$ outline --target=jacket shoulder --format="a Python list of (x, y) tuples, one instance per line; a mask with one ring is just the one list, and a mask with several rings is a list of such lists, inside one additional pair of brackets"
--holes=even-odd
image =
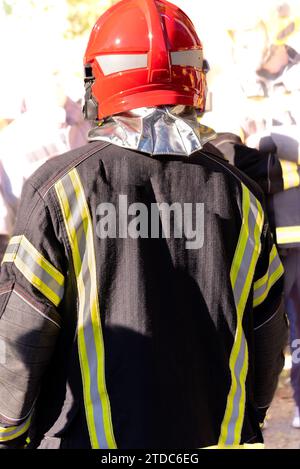
[(28, 179), (27, 183), (31, 185), (39, 192), (42, 197), (44, 197), (57, 181), (63, 177), (74, 168), (78, 166), (92, 156), (100, 152), (110, 144), (100, 141), (88, 143), (88, 144), (53, 158), (49, 160), (44, 164)]
[[(224, 170), (231, 179), (236, 181), (237, 185), (243, 183), (252, 193), (259, 201), (265, 208), (265, 201), (264, 194), (259, 185), (244, 172), (239, 169), (226, 159), (225, 160), (226, 155), (218, 148), (214, 145), (214, 141), (209, 144), (206, 144), (203, 149), (209, 158), (213, 158), (218, 165), (222, 166)], [(225, 138), (229, 137), (234, 134), (224, 134)]]

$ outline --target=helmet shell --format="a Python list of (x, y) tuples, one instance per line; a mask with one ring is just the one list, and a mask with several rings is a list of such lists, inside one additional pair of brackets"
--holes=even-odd
[(164, 0), (122, 0), (108, 10), (97, 21), (92, 31), (84, 59), (85, 66), (92, 66), (93, 83), (91, 87), (92, 98), (98, 105), (98, 119), (102, 119), (107, 116), (120, 113), (134, 108), (179, 104), (193, 106), (203, 111), (205, 107), (206, 89), (206, 77), (203, 68), (203, 54), (201, 42), (192, 23), (185, 13), (176, 6)]

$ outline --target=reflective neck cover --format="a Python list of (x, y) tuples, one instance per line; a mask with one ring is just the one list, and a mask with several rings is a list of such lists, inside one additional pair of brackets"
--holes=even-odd
[(216, 133), (211, 129), (205, 126), (199, 124), (195, 108), (179, 105), (177, 106), (163, 106), (151, 108), (141, 108), (116, 115), (110, 117), (96, 127), (92, 128), (88, 135), (88, 141), (105, 141), (118, 146), (129, 149), (138, 151), (152, 155), (180, 155), (189, 156), (203, 147), (208, 142), (216, 138)]

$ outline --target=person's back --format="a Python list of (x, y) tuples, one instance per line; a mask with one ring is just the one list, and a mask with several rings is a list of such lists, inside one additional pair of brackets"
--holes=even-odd
[[(280, 305), (283, 270), (265, 218), (261, 193), (252, 182), (218, 156), (208, 141), (214, 138), (214, 133), (198, 127), (196, 113), (183, 107), (180, 112), (172, 107), (148, 102), (151, 109), (133, 112), (124, 109), (92, 131), (88, 145), (50, 161), (26, 182), (17, 225), (1, 266), (0, 301), (0, 337), (5, 360), (0, 366), (0, 441), (15, 445), (30, 425), (31, 447), (91, 448), (171, 448), (234, 447), (262, 442), (260, 424), (273, 396), (283, 362), (282, 349), (285, 343), (286, 323)], [(178, 17), (193, 31), (191, 23), (183, 13), (168, 3), (144, 1), (144, 7), (154, 14), (157, 6)], [(131, 2), (120, 2), (109, 15)], [(95, 99), (85, 109), (94, 113)]]
[[(264, 289), (259, 290), (257, 310), (252, 313), (253, 297), (252, 284), (267, 272), (272, 242), (263, 238), (263, 214), (260, 202), (249, 191), (250, 184), (232, 171), (226, 163), (206, 150), (196, 153), (189, 158), (159, 157), (153, 158), (97, 141), (78, 151), (77, 162), (74, 153), (58, 158), (36, 173), (29, 184), (36, 188), (26, 192), (28, 199), (23, 201), (25, 224), (22, 219), (15, 232), (24, 239), (12, 238), (1, 272), (5, 284), (9, 283), (12, 252), (16, 253), (15, 264), (24, 263), (35, 272), (28, 256), (33, 256), (31, 244), (61, 272), (66, 272), (65, 265), (74, 263), (74, 279), (66, 284), (63, 296), (61, 285), (64, 279), (58, 272), (50, 271), (53, 287), (42, 292), (48, 300), (60, 302), (57, 312), (46, 312), (49, 318), (63, 323), (49, 373), (36, 409), (36, 422), (39, 438), (49, 431), (51, 421), (60, 410), (65, 399), (65, 383), (69, 381), (74, 402), (69, 402), (76, 419), (84, 419), (79, 400), (81, 392), (80, 380), (74, 379), (79, 388), (72, 390), (72, 378), (79, 370), (76, 343), (72, 346), (78, 318), (84, 346), (79, 353), (97, 390), (97, 378), (93, 376), (97, 346), (103, 347), (99, 331), (89, 331), (91, 318), (90, 303), (94, 300), (96, 310), (99, 302), (105, 348), (105, 375), (116, 439), (120, 448), (147, 447), (201, 447), (217, 444), (231, 385), (231, 372), (236, 380), (236, 389), (232, 391), (232, 404), (235, 410), (228, 422), (227, 443), (236, 443), (233, 430), (242, 425), (248, 360), (256, 369), (250, 369), (248, 378), (252, 384), (248, 390), (243, 442), (261, 439), (256, 413), (261, 391), (266, 389), (266, 364), (254, 361), (255, 339), (253, 323), (257, 328), (275, 314), (280, 297), (280, 287), (273, 293), (274, 305), (263, 305)], [(17, 287), (4, 295), (8, 301), (7, 310), (26, 301), (27, 278), (17, 272)], [(269, 377), (276, 382), (279, 358), (275, 356), (274, 368), (269, 370)], [(45, 334), (58, 335), (57, 324), (48, 323)], [(158, 209), (166, 231), (163, 238), (161, 223), (156, 224)], [(23, 333), (26, 346), (35, 347), (31, 337)], [(5, 330), (7, 311), (2, 317), (1, 331)], [(264, 256), (256, 267), (261, 248), (261, 236)], [(47, 267), (42, 264), (41, 281), (47, 274)], [(99, 373), (103, 373), (103, 362), (98, 356)], [(27, 307), (32, 314), (34, 306), (29, 300)], [(244, 316), (244, 333), (239, 323)], [(230, 369), (230, 355), (236, 364)], [(246, 353), (245, 336), (249, 342), (249, 349)], [(112, 206), (100, 203), (109, 200)], [(103, 239), (106, 231), (110, 239)], [(57, 363), (61, 364), (57, 377)], [(278, 263), (277, 274), (281, 273)]]

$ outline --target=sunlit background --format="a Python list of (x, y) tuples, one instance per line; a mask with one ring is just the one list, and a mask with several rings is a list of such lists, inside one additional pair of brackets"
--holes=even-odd
[[(41, 107), (40, 113), (55, 97), (59, 105), (66, 94), (76, 101), (82, 97), (82, 59), (89, 31), (97, 18), (117, 0), (0, 0), (0, 51), (1, 65), (0, 88), (0, 129), (26, 109)], [(251, 87), (255, 81), (254, 73), (271, 45), (278, 43), (278, 34), (294, 20), (299, 39), (300, 4), (299, 0), (254, 0), (250, 2), (245, 0), (211, 0), (207, 2), (199, 0), (174, 0), (192, 19), (204, 44), (205, 53), (211, 67), (209, 78), (210, 89), (213, 93), (213, 114), (207, 115), (206, 120), (220, 130), (230, 130), (238, 133), (246, 112), (251, 113), (256, 106), (251, 102), (245, 102), (245, 86)], [(292, 32), (296, 41), (296, 31)]]
[[(83, 80), (83, 58), (90, 31), (98, 17), (117, 0), (0, 0), (0, 161), (8, 174), (14, 172), (13, 192), (19, 196), (24, 179), (46, 159), (85, 143), (87, 124), (82, 121), (81, 107), (84, 93)], [(210, 65), (208, 80), (210, 90), (207, 109), (202, 121), (219, 132), (229, 131), (238, 134), (249, 144), (252, 135), (271, 126), (274, 120), (286, 125), (300, 123), (300, 77), (299, 64), (287, 76), (283, 72), (286, 67), (286, 46), (290, 47), (300, 54), (300, 0), (228, 0), (224, 2), (220, 0), (174, 0), (191, 18), (203, 43), (205, 56)], [(277, 86), (284, 75), (284, 87)], [(17, 174), (13, 170), (17, 160), (19, 170)], [(261, 77), (257, 72), (263, 70)]]
[(53, 93), (53, 83), (61, 87), (60, 92), (64, 92), (77, 101), (82, 95), (82, 61), (88, 33), (96, 20), (114, 1), (88, 0), (83, 1), (73, 0), (0, 0), (0, 36), (1, 46), (0, 51), (1, 65), (0, 88), (0, 119), (13, 119), (20, 110), (20, 102), (27, 98), (31, 105), (40, 104), (45, 100), (49, 100), (49, 94)]

